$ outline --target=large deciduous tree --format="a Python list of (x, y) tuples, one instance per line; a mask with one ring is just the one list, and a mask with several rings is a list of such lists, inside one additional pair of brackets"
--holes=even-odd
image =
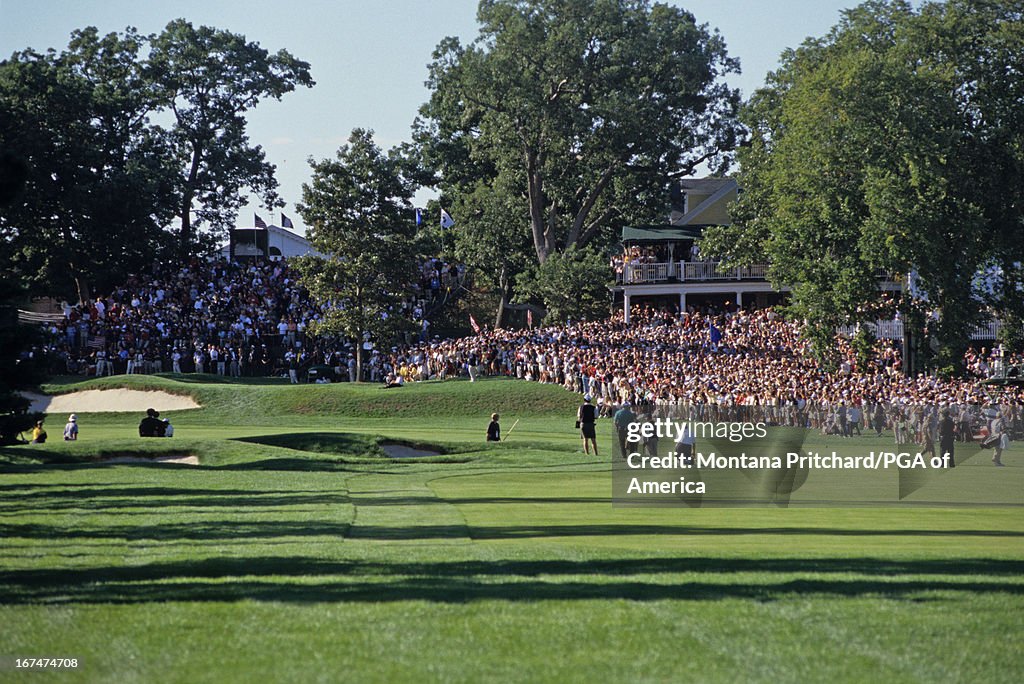
[(166, 242), (163, 228), (173, 215), (174, 188), (173, 156), (164, 132), (150, 123), (150, 115), (160, 106), (154, 88), (142, 77), (139, 56), (145, 40), (134, 31), (100, 36), (94, 28), (74, 32), (67, 51), (41, 54), (29, 50), (17, 53), (0, 64), (0, 147), (24, 166), (27, 175), (24, 190), (0, 215), (0, 232), (10, 251), (9, 268), (15, 269), (21, 281), (40, 290), (68, 295), (73, 289), (81, 299), (89, 296), (90, 283), (106, 284), (152, 262)]
[(278, 99), (298, 86), (313, 86), (308, 63), (298, 60), (284, 49), (273, 54), (243, 36), (205, 26), (196, 27), (180, 18), (169, 23), (163, 32), (154, 38), (146, 69), (148, 79), (159, 86), (175, 117), (172, 133), (181, 164), (180, 191), (176, 211), (181, 222), (180, 249), (185, 255), (193, 249), (197, 227), (204, 224), (214, 231), (224, 231), (233, 225), (239, 208), (246, 202), (244, 190), (250, 189), (269, 207), (282, 205), (276, 193), (277, 186), (273, 165), (267, 162), (262, 148), (251, 144), (247, 135), (245, 114), (264, 98)]
[(386, 155), (372, 140), (372, 131), (355, 128), (346, 144), (339, 149), (336, 158), (310, 162), (313, 173), (310, 183), (303, 185), (303, 199), (298, 209), (308, 227), (307, 236), (313, 247), (323, 255), (306, 257), (299, 264), (303, 283), (324, 308), (324, 316), (312, 328), (317, 335), (340, 335), (355, 341), (358, 378), (362, 378), (363, 338), (366, 333), (378, 340), (387, 340), (406, 323), (398, 307), (401, 296), (407, 292), (411, 274), (416, 270), (415, 226), (410, 200), (416, 186), (402, 173), (403, 161), (395, 150)]
[[(312, 85), (307, 64), (282, 51), (273, 55), (241, 36), (176, 20), (158, 37), (142, 36), (133, 29), (101, 36), (92, 26), (73, 33), (67, 50), (41, 53), (25, 49), (0, 63), (0, 149), (28, 169), (24, 192), (0, 216), (0, 236), (6, 241), (17, 276), (38, 291), (88, 298), (91, 284), (108, 285), (168, 254), (174, 246), (167, 229), (176, 215), (181, 218), (177, 254), (190, 255), (197, 246), (196, 227), (203, 224), (221, 230), (232, 224), (247, 188), (256, 191), (267, 205), (277, 202), (273, 170), (262, 150), (247, 141), (245, 114), (263, 98), (279, 98), (299, 85)], [(156, 115), (170, 110), (174, 116), (170, 130), (158, 125)]]
[[(29, 356), (29, 349), (35, 342), (36, 330), (19, 325), (17, 305), (24, 297), (25, 285), (18, 277), (16, 269), (12, 268), (13, 260), (12, 245), (5, 235), (0, 235), (0, 445), (17, 441), (20, 433), (29, 429), (43, 415), (29, 413), (30, 401), (19, 392), (33, 386), (41, 380), (42, 372), (37, 355)], [(9, 153), (0, 153), (0, 216), (13, 203), (19, 201), (29, 174), (25, 161)]]
[[(703, 161), (718, 169), (725, 165), (740, 133), (734, 117), (739, 95), (720, 81), (724, 74), (738, 70), (738, 63), (727, 56), (724, 42), (685, 10), (641, 0), (482, 0), (479, 7), (480, 36), (468, 47), (449, 37), (436, 48), (429, 75), (430, 99), (423, 107), (415, 129), (425, 163), (435, 169), (442, 194), (452, 205), (479, 212), (478, 202), (463, 198), (480, 193), (481, 182), (497, 190), (532, 245), (532, 260), (538, 264), (566, 249), (608, 242), (613, 228), (627, 222), (648, 223), (665, 215), (669, 176), (689, 174)], [(474, 218), (456, 214), (460, 227)]]
[[(709, 234), (702, 248), (740, 263), (769, 260), (772, 283), (793, 287), (793, 309), (824, 342), (838, 324), (872, 318), (880, 271), (901, 274), (916, 273), (920, 297), (902, 301), (904, 312), (923, 324), (926, 314), (937, 318), (928, 325), (939, 344), (938, 365), (956, 366), (969, 339), (969, 330), (986, 302), (1003, 311), (1020, 311), (1024, 231), (1024, 5), (1018, 0), (929, 2), (915, 10), (909, 3), (897, 0), (866, 3), (845, 13), (841, 22), (827, 35), (784, 54), (782, 66), (754, 96), (743, 115), (752, 132), (751, 145), (740, 153), (740, 183), (744, 190), (734, 208), (732, 226)], [(975, 286), (979, 271), (997, 271), (996, 283), (980, 290)]]

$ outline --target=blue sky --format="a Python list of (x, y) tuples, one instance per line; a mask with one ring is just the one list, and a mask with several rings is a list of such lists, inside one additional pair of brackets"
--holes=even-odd
[[(301, 186), (309, 177), (308, 157), (320, 159), (332, 156), (354, 127), (372, 128), (380, 145), (387, 148), (407, 139), (417, 110), (428, 95), (424, 83), (431, 52), (441, 39), (452, 34), (468, 43), (477, 35), (476, 0), (307, 0), (296, 2), (255, 0), (243, 1), (209, 0), (0, 0), (0, 57), (30, 46), (37, 50), (66, 47), (71, 30), (91, 25), (103, 32), (118, 31), (132, 25), (144, 33), (157, 33), (172, 19), (179, 18), (240, 33), (273, 52), (283, 47), (310, 64), (317, 86), (286, 95), (281, 102), (263, 102), (249, 116), (251, 141), (264, 147), (269, 160), (276, 165), (285, 212), (301, 231), (303, 225), (293, 205), (301, 199)], [(670, 2), (690, 9), (699, 21), (720, 29), (731, 54), (740, 58), (743, 73), (729, 80), (747, 96), (762, 83), (784, 49), (799, 45), (806, 36), (821, 36), (838, 21), (841, 9), (859, 4), (853, 0), (791, 0), (780, 2), (749, 0), (694, 0)], [(254, 210), (270, 222), (280, 224), (280, 217), (252, 203), (239, 214), (239, 225), (251, 225)], [(417, 196), (422, 202), (429, 193)]]

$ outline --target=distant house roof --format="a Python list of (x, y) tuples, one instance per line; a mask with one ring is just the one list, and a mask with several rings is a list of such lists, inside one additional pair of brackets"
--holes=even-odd
[(712, 194), (724, 187), (735, 187), (737, 184), (734, 178), (704, 178), (694, 179), (681, 179), (678, 187), (682, 190), (690, 190), (704, 194)]
[(698, 227), (652, 226), (639, 226), (635, 227), (623, 227), (622, 232), (622, 243), (648, 242), (670, 242), (695, 239), (701, 237), (702, 229)]
[(733, 198), (734, 193), (738, 192), (738, 182), (732, 178), (691, 178), (680, 180), (672, 189), (670, 223), (675, 226), (694, 225), (716, 225), (726, 220), (725, 203)]

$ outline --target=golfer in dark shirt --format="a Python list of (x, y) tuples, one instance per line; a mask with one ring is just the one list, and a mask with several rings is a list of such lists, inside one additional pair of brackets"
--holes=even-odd
[(491, 417), (491, 421), (487, 428), (487, 432), (486, 441), (491, 442), (501, 442), (500, 433), (499, 414), (493, 413)]
[(593, 445), (594, 455), (598, 455), (598, 449), (596, 439), (596, 426), (597, 408), (591, 403), (592, 399), (590, 395), (584, 395), (584, 403), (579, 407), (577, 415), (577, 426), (580, 431), (585, 453), (590, 454), (590, 445)]
[(140, 437), (161, 437), (165, 436), (166, 427), (165, 423), (158, 418), (159, 413), (151, 408), (147, 410), (147, 416), (140, 422), (139, 429), (139, 433)]
[(955, 435), (955, 424), (951, 417), (949, 409), (943, 409), (941, 415), (942, 417), (939, 423), (938, 428), (940, 444), (940, 456), (944, 458), (948, 458), (944, 467), (955, 467), (954, 455)]

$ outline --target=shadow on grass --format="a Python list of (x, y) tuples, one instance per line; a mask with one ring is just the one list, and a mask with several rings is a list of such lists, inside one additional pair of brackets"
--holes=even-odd
[(41, 524), (0, 524), (0, 537), (10, 540), (15, 538), (43, 540), (64, 539), (72, 540), (91, 539), (102, 539), (132, 541), (150, 541), (255, 539), (327, 537), (342, 538), (346, 536), (350, 528), (350, 523), (324, 521), (313, 523), (304, 520), (290, 521), (224, 521), (191, 520), (187, 521), (147, 526), (126, 525), (97, 528), (67, 528)]
[[(529, 601), (626, 599), (635, 601), (749, 599), (768, 601), (796, 596), (877, 597), (911, 601), (940, 600), (982, 594), (1023, 595), (1024, 585), (1016, 580), (1024, 570), (1024, 561), (983, 559), (894, 561), (865, 558), (785, 558), (760, 560), (744, 558), (658, 558), (570, 561), (565, 560), (415, 563), (381, 563), (358, 561), (326, 561), (295, 557), (261, 557), (209, 560), (186, 563), (160, 563), (137, 567), (112, 566), (61, 571), (27, 570), (0, 573), (3, 604), (60, 603), (139, 603), (173, 601), (381, 602), (421, 600), (442, 603), (459, 603), (477, 600)], [(760, 580), (710, 581), (693, 573), (720, 575), (761, 574)], [(952, 597), (927, 596), (932, 592), (953, 593)]]
[[(170, 456), (190, 456), (193, 452), (105, 452), (98, 458), (90, 457), (86, 460), (74, 454), (56, 454), (41, 463), (38, 459), (4, 459), (3, 449), (0, 449), (0, 473), (23, 474), (48, 473), (110, 467), (116, 465), (120, 467), (169, 469), (174, 468), (194, 469), (199, 468), (212, 468), (224, 470), (335, 472), (347, 470), (345, 459), (311, 454), (307, 457), (287, 458), (268, 458), (224, 465), (214, 465), (200, 464), (199, 466), (161, 462), (154, 460)], [(154, 459), (151, 463), (146, 461), (109, 463), (108, 459), (124, 456)]]
[(109, 486), (95, 485), (91, 488), (80, 488), (63, 492), (58, 489), (49, 489), (41, 491), (24, 491), (11, 498), (0, 499), (0, 514), (78, 510), (95, 513), (108, 511), (123, 515), (127, 510), (138, 509), (152, 513), (172, 508), (265, 508), (315, 504), (334, 506), (349, 503), (348, 495), (319, 490), (256, 490)]
[(371, 436), (345, 433), (307, 432), (305, 433), (288, 433), (236, 438), (235, 441), (320, 453), (355, 455), (369, 454), (382, 457), (384, 453), (376, 447), (375, 439)]
[[(423, 441), (422, 440), (337, 432), (301, 432), (297, 433), (274, 434), (236, 438), (235, 441), (285, 448), (318, 454), (326, 454), (383, 459), (390, 461), (396, 460), (386, 451), (386, 445), (396, 445), (433, 452), (430, 456), (416, 458), (415, 462), (432, 462), (431, 458), (478, 452), (483, 448), (477, 444), (454, 444)], [(463, 462), (467, 460), (442, 459), (441, 462)]]
[[(716, 527), (685, 525), (648, 525), (626, 524), (504, 526), (429, 525), (393, 526), (358, 525), (350, 529), (348, 524), (325, 521), (254, 520), (250, 521), (210, 521), (178, 522), (149, 527), (118, 526), (79, 528), (65, 527), (36, 523), (16, 523), (0, 524), (0, 537), (10, 539), (67, 539), (172, 540), (176, 539), (207, 540), (244, 538), (265, 539), (284, 537), (350, 536), (362, 540), (413, 541), (441, 540), (470, 537), (475, 540), (511, 540), (564, 537), (668, 536), (675, 537), (700, 536), (716, 536), (773, 535), (782, 538), (790, 536), (869, 537), (1003, 537), (1022, 538), (1024, 532), (975, 529), (891, 529), (887, 530), (814, 527)], [(321, 493), (308, 499), (292, 499), (292, 505), (326, 499), (335, 505), (348, 502), (348, 497)], [(230, 505), (230, 499), (215, 499), (217, 506)], [(276, 505), (286, 505), (290, 498), (284, 495)]]
[(399, 506), (442, 505), (452, 504), (459, 505), (486, 505), (490, 504), (513, 505), (557, 505), (602, 504), (611, 505), (612, 501), (611, 497), (504, 497), (442, 498), (422, 496), (385, 497), (369, 495), (363, 496), (355, 494), (351, 496), (352, 502), (359, 506)]

